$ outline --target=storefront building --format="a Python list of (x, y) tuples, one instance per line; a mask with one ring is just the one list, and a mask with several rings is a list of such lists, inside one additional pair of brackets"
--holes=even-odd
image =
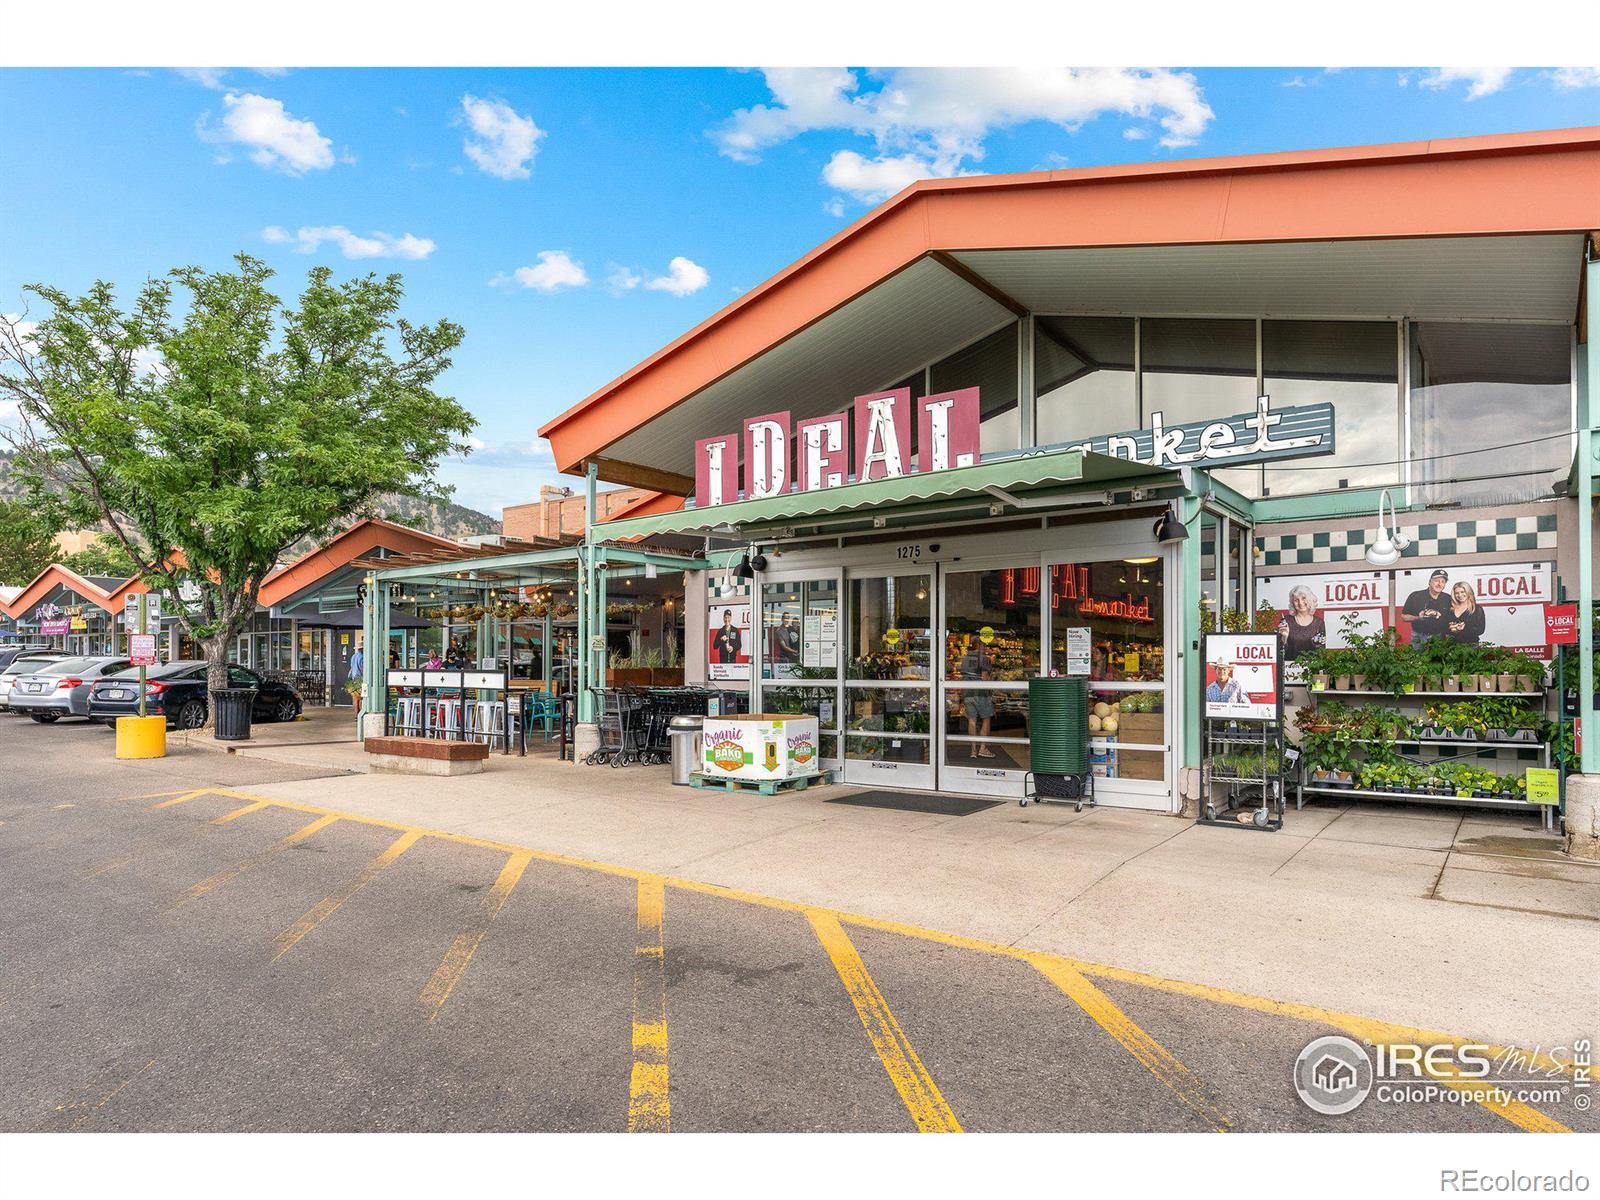
[[(1105, 802), (1178, 812), (1198, 758), (1199, 631), (1251, 620), (1258, 603), (1307, 582), (1322, 598), (1358, 594), (1385, 615), (1437, 567), (1493, 588), (1532, 588), (1586, 602), (1592, 597), (1590, 417), (1589, 304), (1600, 215), (1600, 128), (1381, 146), (917, 183), (544, 427), (560, 469), (663, 493), (651, 514), (601, 524), (604, 540), (690, 535), (747, 570), (696, 574), (686, 601), (690, 669), (747, 687), (751, 705), (817, 713), (829, 757), (852, 783), (1017, 795), (1028, 752), (1027, 678), (1066, 670), (1068, 630), (1089, 629), (1091, 689), (1107, 709), (1092, 742)], [(1385, 489), (1412, 539), (1398, 564), (1380, 573), (1364, 561)], [(1167, 513), (1189, 536), (1158, 540), (1153, 526)]]

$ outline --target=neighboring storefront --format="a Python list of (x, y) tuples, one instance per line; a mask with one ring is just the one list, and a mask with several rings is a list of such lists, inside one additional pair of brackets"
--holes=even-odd
[[(1176, 811), (1198, 753), (1199, 632), (1258, 621), (1261, 600), (1283, 610), (1302, 581), (1329, 611), (1364, 607), (1398, 629), (1408, 595), (1438, 567), (1483, 597), (1508, 638), (1522, 636), (1506, 587), (1589, 600), (1591, 563), (1569, 490), (1587, 494), (1593, 471), (1568, 471), (1587, 435), (1588, 353), (1582, 294), (1600, 218), (1600, 129), (919, 183), (543, 428), (561, 469), (684, 498), (598, 527), (606, 541), (681, 534), (749, 565), (696, 577), (685, 600), (690, 670), (747, 688), (752, 705), (816, 714), (825, 756), (853, 783), (1018, 795), (1027, 760), (1027, 678), (1067, 670), (1071, 638), (1099, 707), (1091, 744), (1104, 802)], [(1382, 573), (1364, 562), (1385, 488), (1411, 541)], [(1155, 536), (1163, 514), (1188, 536)]]

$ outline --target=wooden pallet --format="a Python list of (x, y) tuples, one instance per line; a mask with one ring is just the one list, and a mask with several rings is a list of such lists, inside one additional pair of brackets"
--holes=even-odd
[(697, 773), (690, 776), (690, 785), (696, 788), (719, 790), (730, 792), (750, 791), (766, 796), (774, 795), (781, 791), (801, 791), (811, 786), (820, 786), (832, 782), (831, 772), (824, 771), (813, 774), (784, 779), (764, 780), (750, 780), (710, 777)]

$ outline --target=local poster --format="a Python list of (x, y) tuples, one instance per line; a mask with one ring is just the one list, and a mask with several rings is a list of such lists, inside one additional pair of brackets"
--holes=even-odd
[(1370, 635), (1386, 628), (1391, 606), (1391, 571), (1369, 571), (1355, 573), (1285, 576), (1258, 579), (1257, 594), (1277, 611), (1286, 660), (1292, 660), (1311, 649), (1341, 648), (1347, 645), (1346, 624), (1354, 633)]
[(1278, 721), (1280, 714), (1280, 640), (1278, 634), (1209, 634), (1204, 640), (1205, 669), (1204, 716), (1211, 719), (1255, 721)]
[(1394, 620), (1400, 641), (1419, 643), (1438, 637), (1464, 643), (1495, 645), (1543, 658), (1548, 656), (1543, 606), (1552, 600), (1552, 564), (1545, 563), (1450, 566), (1395, 571)]
[(709, 610), (708, 675), (709, 680), (749, 680), (752, 645), (751, 604), (748, 599), (714, 600)]

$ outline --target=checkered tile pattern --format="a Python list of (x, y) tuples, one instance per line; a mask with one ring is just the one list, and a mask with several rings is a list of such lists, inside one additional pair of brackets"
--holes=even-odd
[[(1429, 557), (1509, 551), (1555, 550), (1557, 541), (1557, 516), (1552, 513), (1470, 521), (1429, 521), (1403, 529), (1412, 540), (1403, 553), (1402, 558)], [(1262, 552), (1259, 567), (1356, 562), (1363, 558), (1371, 531), (1365, 527), (1312, 533), (1262, 534), (1256, 540)]]

